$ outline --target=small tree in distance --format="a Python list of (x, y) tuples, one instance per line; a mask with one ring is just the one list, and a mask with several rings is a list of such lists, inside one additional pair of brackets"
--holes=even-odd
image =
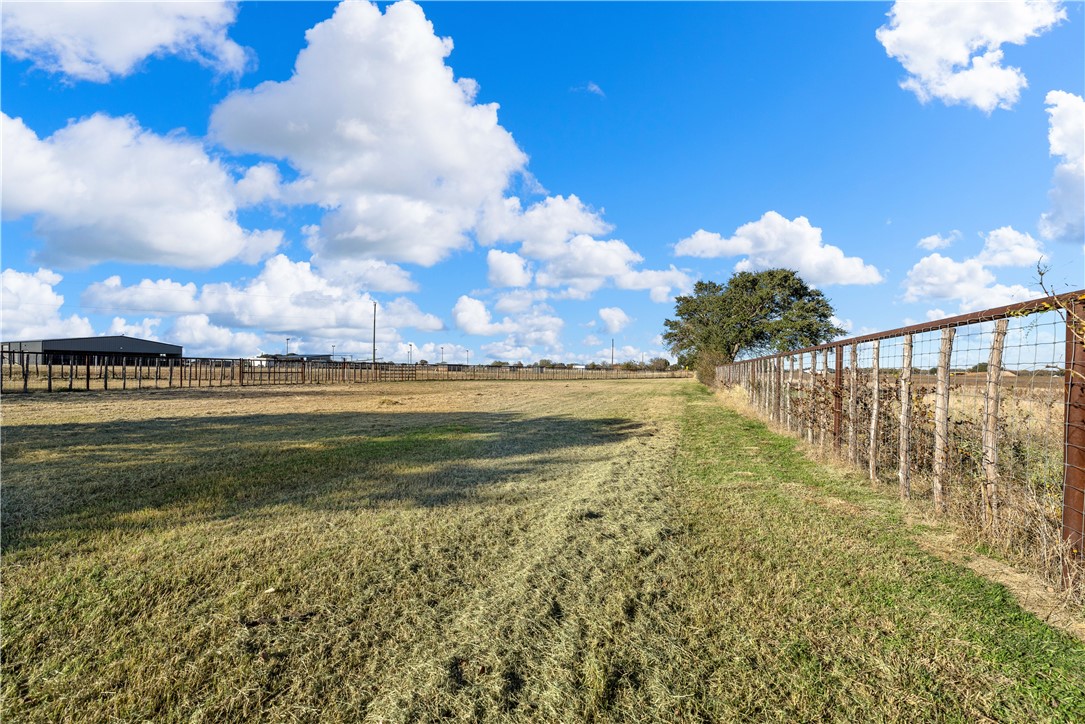
[(669, 369), (670, 363), (667, 359), (659, 357), (650, 359), (646, 367), (653, 371), (665, 371)]
[(730, 363), (739, 358), (822, 344), (845, 331), (832, 322), (833, 308), (823, 293), (810, 287), (794, 270), (772, 269), (759, 272), (737, 272), (724, 286), (707, 280), (695, 283), (693, 294), (676, 298), (675, 319), (666, 320), (664, 338), (682, 366), (695, 368), (702, 382), (710, 385), (717, 365)]

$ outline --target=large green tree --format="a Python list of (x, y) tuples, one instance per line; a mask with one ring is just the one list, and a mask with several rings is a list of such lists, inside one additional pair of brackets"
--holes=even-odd
[(701, 369), (731, 362), (738, 358), (805, 347), (826, 342), (845, 331), (832, 322), (834, 310), (822, 292), (809, 286), (794, 270), (771, 269), (758, 272), (738, 272), (724, 285), (709, 281), (696, 282), (692, 295), (676, 297), (675, 318), (666, 320), (663, 338), (682, 365)]

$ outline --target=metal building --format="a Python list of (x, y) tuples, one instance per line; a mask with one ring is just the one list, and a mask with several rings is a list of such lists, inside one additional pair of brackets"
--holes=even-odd
[(0, 351), (6, 364), (53, 364), (86, 363), (97, 364), (110, 360), (118, 362), (122, 360), (181, 359), (182, 346), (118, 335), (59, 339), (0, 342)]

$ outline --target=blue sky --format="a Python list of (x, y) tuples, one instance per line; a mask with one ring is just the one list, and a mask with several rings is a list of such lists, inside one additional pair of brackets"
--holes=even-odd
[(659, 337), (674, 300), (698, 279), (724, 281), (737, 269), (792, 267), (830, 296), (842, 325), (856, 334), (1039, 296), (1036, 262), (1050, 267), (1046, 282), (1060, 290), (1082, 287), (1085, 50), (1082, 3), (398, 3), (3, 3), (3, 339), (122, 333), (184, 344), (187, 354), (245, 356), (285, 350), (369, 356), (373, 302), (378, 303), (378, 354), (381, 358), (462, 361), (608, 361), (613, 338), (619, 360), (667, 355)]

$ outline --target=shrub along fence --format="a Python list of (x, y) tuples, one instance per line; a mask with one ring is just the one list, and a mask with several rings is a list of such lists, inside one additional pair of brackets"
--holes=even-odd
[(928, 497), (936, 510), (961, 514), (976, 538), (1000, 553), (1039, 564), (1049, 576), (1077, 589), (1082, 583), (1085, 534), (1085, 290), (728, 364), (715, 369), (718, 384), (743, 386), (759, 415), (818, 449), (865, 469), (873, 482), (895, 480), (902, 498)]
[(440, 364), (426, 365), (320, 360), (285, 360), (202, 358), (165, 359), (98, 355), (57, 363), (41, 359), (42, 355), (12, 351), (0, 355), (0, 389), (4, 392), (153, 389), (208, 387), (387, 382), (410, 381), (627, 379), (632, 378), (683, 377), (692, 374), (685, 371), (627, 370), (619, 368), (602, 369)]

